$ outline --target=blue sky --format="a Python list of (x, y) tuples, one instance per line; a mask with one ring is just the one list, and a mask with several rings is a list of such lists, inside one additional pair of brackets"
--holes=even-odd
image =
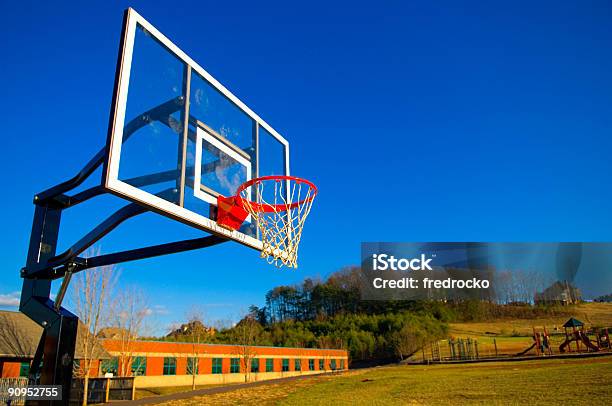
[[(300, 7), (286, 3), (245, 4), (183, 1), (170, 6), (167, 2), (99, 2), (95, 4), (14, 2), (4, 4), (1, 17), (3, 96), (0, 100), (4, 154), (0, 176), (6, 189), (2, 216), (0, 298), (4, 304), (22, 287), (17, 271), (23, 267), (32, 218), (32, 195), (73, 175), (105, 142), (123, 8), (131, 5), (291, 142), (292, 173), (313, 180), (321, 192), (304, 231), (298, 270), (276, 270), (259, 259), (257, 253), (232, 242), (210, 249), (121, 265), (123, 284), (137, 284), (149, 292), (151, 306), (158, 306), (159, 327), (182, 319), (187, 307), (198, 304), (213, 319), (234, 319), (251, 304), (263, 304), (264, 293), (275, 285), (296, 283), (306, 277), (324, 276), (344, 266), (358, 263), (360, 241), (612, 241), (610, 133), (612, 129), (612, 8), (608, 2), (517, 2), (493, 5), (488, 2), (352, 3), (312, 2)], [(101, 243), (105, 252), (202, 235), (197, 231), (152, 214), (128, 221)], [(123, 202), (109, 195), (65, 215), (61, 236), (63, 248), (77, 239)], [(595, 276), (584, 286), (587, 292), (604, 293)]]

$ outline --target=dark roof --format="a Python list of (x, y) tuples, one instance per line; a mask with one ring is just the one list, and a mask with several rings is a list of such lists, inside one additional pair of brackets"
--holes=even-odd
[(564, 327), (577, 327), (584, 326), (584, 323), (574, 318), (570, 318), (563, 326)]
[[(42, 327), (20, 312), (6, 311), (0, 311), (0, 357), (21, 358), (26, 359), (33, 358), (42, 333)], [(77, 334), (77, 341), (75, 359), (83, 359), (82, 349), (83, 349), (82, 339), (87, 330), (83, 324), (79, 322)], [(96, 339), (94, 346), (95, 359), (110, 359), (110, 356)]]

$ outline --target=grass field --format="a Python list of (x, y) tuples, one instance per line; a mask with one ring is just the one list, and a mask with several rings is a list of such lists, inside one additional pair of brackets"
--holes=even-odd
[[(350, 371), (341, 375), (313, 377), (297, 381), (273, 384), (172, 402), (167, 404), (186, 406), (205, 404), (285, 405), (322, 404), (346, 405), (355, 404), (535, 404), (612, 404), (612, 356), (598, 358), (578, 359), (555, 359), (515, 362), (504, 362), (452, 365), (412, 366), (392, 366)], [(465, 338), (470, 337), (478, 340), (481, 357), (493, 355), (493, 338), (500, 354), (514, 354), (528, 347), (531, 343), (532, 326), (540, 330), (546, 326), (550, 334), (554, 334), (557, 326), (559, 335), (552, 336), (553, 344), (558, 345), (555, 340), (565, 338), (561, 335), (562, 325), (569, 316), (551, 318), (500, 320), (482, 323), (452, 323), (450, 331), (451, 336)], [(586, 323), (588, 329), (593, 326), (612, 326), (612, 304), (589, 303), (569, 308), (572, 316)], [(165, 394), (189, 388), (161, 389)]]
[(368, 405), (442, 404), (567, 404), (577, 405), (609, 404), (612, 400), (612, 356), (587, 359), (526, 361), (518, 362), (423, 366), (393, 366), (351, 371), (341, 375), (315, 377), (298, 381), (275, 384), (173, 402), (167, 404), (187, 406), (203, 404), (288, 405), (321, 404), (347, 405), (358, 404)]
[[(553, 317), (533, 319), (504, 319), (486, 322), (455, 323), (451, 323), (450, 328), (450, 333), (463, 336), (478, 336), (495, 334), (503, 336), (518, 335), (526, 336), (531, 335), (532, 326), (539, 328), (546, 326), (551, 333), (555, 326), (562, 330), (562, 326), (569, 317), (567, 316), (560, 316), (558, 317)], [(594, 326), (601, 327), (612, 327), (612, 303), (586, 303), (567, 308), (570, 315), (582, 321), (590, 328)]]
[[(137, 388), (135, 392), (135, 400), (156, 396), (166, 395), (183, 392), (188, 392), (192, 390), (192, 386), (172, 386), (168, 387), (163, 387), (141, 388)], [(221, 384), (217, 385), (213, 384), (208, 385), (196, 385), (196, 389), (212, 388), (220, 386), (229, 386), (232, 384)]]

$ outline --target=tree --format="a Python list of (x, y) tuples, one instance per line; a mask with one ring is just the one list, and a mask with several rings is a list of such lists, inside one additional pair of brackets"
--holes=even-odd
[[(77, 340), (77, 350), (81, 355), (81, 362), (75, 364), (74, 375), (83, 379), (84, 386), (82, 404), (87, 404), (89, 377), (94, 364), (99, 358), (99, 349), (96, 337), (100, 329), (107, 320), (109, 307), (108, 298), (113, 289), (118, 273), (115, 266), (110, 265), (90, 269), (77, 274), (73, 279), (73, 287), (71, 299), (80, 322), (79, 329), (79, 340)], [(89, 251), (93, 255), (99, 255), (99, 249)]]
[(524, 304), (533, 302), (535, 294), (546, 286), (546, 284), (552, 281), (540, 272), (515, 269), (513, 270), (497, 272), (495, 282), (497, 294), (497, 303), (514, 304), (520, 303)]
[(203, 353), (201, 344), (207, 341), (210, 337), (212, 335), (213, 329), (205, 326), (203, 311), (197, 308), (193, 308), (187, 315), (187, 325), (182, 325), (183, 335), (188, 339), (192, 346), (192, 356), (190, 360), (188, 360), (187, 370), (192, 376), (192, 389), (195, 390), (196, 386), (196, 377), (199, 372), (199, 356)]
[(230, 334), (230, 338), (233, 344), (235, 344), (235, 352), (240, 357), (242, 370), (243, 370), (245, 382), (249, 382), (252, 360), (257, 357), (257, 352), (254, 346), (258, 344), (262, 333), (263, 328), (251, 314), (249, 314), (233, 327)]
[(416, 332), (410, 327), (410, 326), (406, 325), (398, 331), (394, 332), (391, 336), (391, 342), (396, 354), (402, 361), (406, 356), (410, 356), (420, 348), (422, 348), (425, 343), (421, 341)]
[(116, 330), (119, 342), (118, 376), (128, 376), (132, 375), (133, 369), (138, 369), (141, 365), (134, 365), (134, 344), (139, 335), (143, 334), (147, 318), (151, 313), (146, 297), (142, 290), (135, 286), (129, 286), (119, 290), (114, 298), (111, 324)]

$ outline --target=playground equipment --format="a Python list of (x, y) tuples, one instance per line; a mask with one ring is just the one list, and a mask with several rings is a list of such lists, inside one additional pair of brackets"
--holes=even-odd
[(544, 326), (542, 332), (536, 331), (535, 327), (532, 327), (533, 333), (533, 344), (522, 352), (515, 354), (518, 356), (524, 355), (530, 351), (535, 348), (536, 354), (537, 356), (552, 355), (551, 341), (549, 335), (545, 326)]
[(601, 349), (608, 349), (608, 350), (612, 349), (612, 347), (610, 341), (610, 330), (612, 330), (612, 328), (600, 328), (594, 330), (597, 342), (597, 346)]
[[(555, 326), (552, 330), (550, 326), (532, 327), (531, 343), (525, 343), (525, 349), (517, 353), (516, 345), (521, 342), (523, 338), (519, 340), (510, 340), (491, 337), (491, 341), (486, 339), (479, 341), (473, 338), (460, 338), (454, 337), (429, 343), (413, 354), (408, 362), (438, 363), (496, 359), (503, 360), (515, 357), (530, 357), (557, 356), (564, 353), (612, 351), (612, 343), (610, 339), (612, 332), (612, 327), (602, 328), (591, 328), (587, 330), (581, 321), (571, 318), (563, 325), (565, 332)], [(555, 349), (559, 347), (559, 352)]]
[[(585, 332), (584, 323), (574, 318), (571, 318), (563, 325), (566, 339), (559, 347), (559, 351), (563, 354), (566, 350), (573, 353), (570, 343), (575, 342), (576, 346), (576, 352), (582, 352), (580, 343), (583, 343), (587, 352), (592, 351), (599, 351), (600, 347), (592, 343)], [(572, 328), (571, 332), (567, 332), (569, 328)]]
[[(545, 326), (540, 332), (534, 326), (532, 335), (533, 343), (523, 351), (519, 352), (514, 356), (523, 356), (535, 349), (536, 356), (553, 355), (553, 346), (560, 344), (559, 349), (560, 353), (573, 352), (595, 352), (607, 349), (608, 350), (612, 349), (610, 341), (610, 332), (612, 328), (595, 328), (588, 332), (583, 322), (574, 318), (570, 318), (563, 326), (565, 332), (553, 334), (552, 339)], [(595, 335), (595, 340), (590, 339), (588, 334)]]

